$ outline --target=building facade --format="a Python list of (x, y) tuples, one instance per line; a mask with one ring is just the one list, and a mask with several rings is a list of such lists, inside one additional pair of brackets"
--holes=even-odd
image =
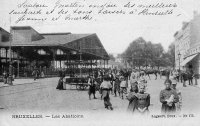
[(187, 69), (191, 69), (193, 70), (195, 74), (200, 74), (200, 55), (199, 57), (200, 49), (200, 14), (199, 14), (196, 12), (194, 12), (194, 16), (192, 20), (189, 22), (183, 22), (181, 30), (177, 31), (174, 35), (175, 51), (175, 63), (176, 69), (187, 70)]

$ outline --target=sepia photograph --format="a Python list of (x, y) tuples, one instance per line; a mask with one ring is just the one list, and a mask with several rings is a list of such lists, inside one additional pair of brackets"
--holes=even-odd
[(134, 126), (132, 125), (143, 126), (149, 125), (156, 126), (175, 126), (179, 125), (184, 126), (198, 126), (200, 122), (200, 41), (200, 0), (0, 0), (0, 126), (94, 126)]

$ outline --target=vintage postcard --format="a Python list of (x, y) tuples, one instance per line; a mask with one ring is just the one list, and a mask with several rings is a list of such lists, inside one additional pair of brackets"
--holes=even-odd
[(122, 125), (127, 126), (138, 125), (154, 125), (171, 126), (176, 125), (187, 126), (189, 125), (196, 126), (200, 123), (199, 119), (200, 115), (200, 54), (200, 0), (0, 0), (0, 126), (31, 126), (44, 125), (53, 126), (66, 125), (77, 126), (81, 125), (90, 126), (111, 126)]

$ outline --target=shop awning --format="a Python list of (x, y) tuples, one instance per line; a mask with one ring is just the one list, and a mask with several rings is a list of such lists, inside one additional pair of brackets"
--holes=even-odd
[(180, 66), (184, 66), (189, 62), (195, 58), (198, 54), (196, 54), (188, 57), (180, 63)]

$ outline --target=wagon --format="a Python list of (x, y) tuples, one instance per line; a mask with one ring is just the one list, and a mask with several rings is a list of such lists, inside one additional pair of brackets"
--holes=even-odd
[(84, 90), (89, 86), (88, 82), (88, 78), (80, 77), (72, 77), (68, 78), (65, 78), (65, 84), (66, 84), (70, 85), (70, 89), (72, 89), (72, 86), (76, 86), (74, 87), (79, 90)]

